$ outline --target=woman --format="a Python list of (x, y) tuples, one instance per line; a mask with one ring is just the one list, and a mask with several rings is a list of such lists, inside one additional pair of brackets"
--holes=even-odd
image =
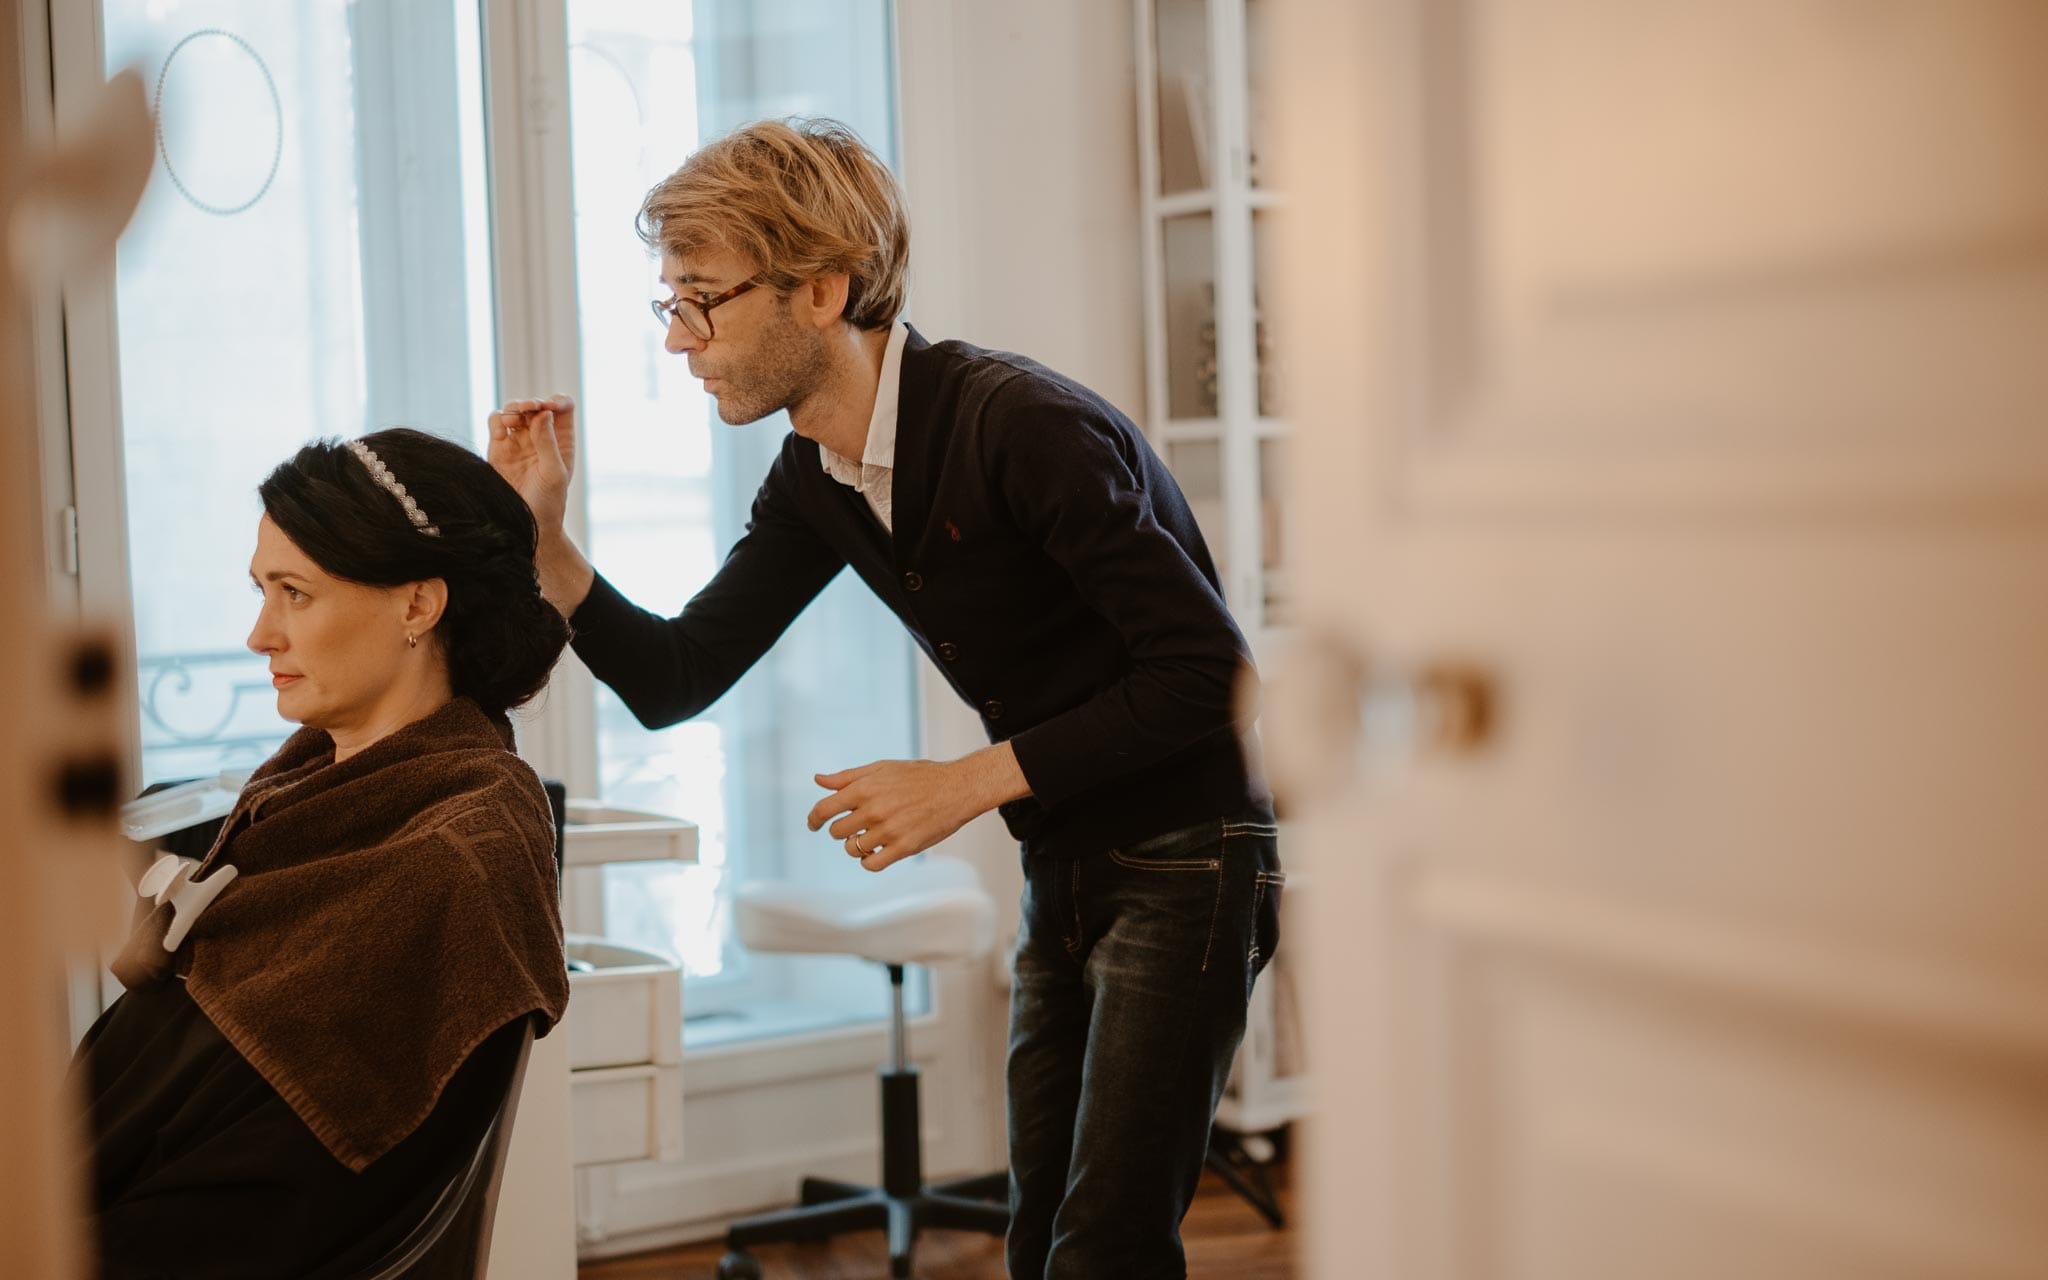
[(541, 1035), (563, 1014), (568, 992), (558, 910), (553, 817), (537, 777), (515, 754), (507, 712), (540, 692), (569, 635), (535, 581), (536, 527), (523, 500), (476, 454), (421, 432), (395, 428), (342, 444), (312, 443), (265, 479), (251, 578), (263, 600), (247, 645), (267, 658), (281, 716), (303, 726), (252, 775), (195, 881), (235, 868), (234, 876), (183, 933), (168, 902), (140, 922), (114, 968), (127, 990), (88, 1032), (73, 1068), (87, 1098), (96, 1228), (104, 1277), (346, 1275), (375, 1256), (453, 1154), (473, 1149), (501, 1098), (505, 1070), (530, 1016)]

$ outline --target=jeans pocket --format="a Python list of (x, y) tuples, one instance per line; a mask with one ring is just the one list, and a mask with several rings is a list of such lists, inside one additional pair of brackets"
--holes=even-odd
[(1116, 921), (1113, 931), (1119, 941), (1137, 945), (1150, 963), (1190, 963), (1198, 973), (1208, 973), (1220, 926), (1225, 923), (1226, 876), (1224, 854), (1216, 822), (1209, 823), (1106, 852), (1097, 900)]
[(1131, 870), (1152, 871), (1214, 871), (1221, 867), (1223, 824), (1212, 821), (1147, 839), (1138, 843), (1107, 850), (1107, 857), (1116, 864)]

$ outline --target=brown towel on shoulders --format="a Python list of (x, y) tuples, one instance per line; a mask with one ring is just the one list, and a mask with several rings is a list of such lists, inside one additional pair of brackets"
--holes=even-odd
[[(460, 697), (337, 764), (327, 732), (302, 728), (252, 775), (197, 878), (219, 864), (234, 864), (240, 874), (198, 918), (172, 964), (185, 976), (190, 997), (340, 1161), (359, 1172), (419, 1126), (458, 1067), (493, 1030), (535, 1012), (543, 1035), (562, 1017), (569, 996), (558, 903), (552, 811), (533, 770), (513, 752), (510, 724)], [(148, 974), (150, 946), (161, 952), (168, 906), (144, 918), (114, 972), (129, 986)]]

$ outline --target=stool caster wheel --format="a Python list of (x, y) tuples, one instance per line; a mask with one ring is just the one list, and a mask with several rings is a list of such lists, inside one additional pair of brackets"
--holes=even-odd
[(720, 1260), (717, 1271), (718, 1280), (761, 1280), (762, 1274), (758, 1261), (749, 1253), (739, 1250), (727, 1252)]

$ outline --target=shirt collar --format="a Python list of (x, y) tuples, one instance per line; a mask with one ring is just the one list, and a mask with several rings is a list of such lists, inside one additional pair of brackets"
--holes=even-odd
[[(909, 334), (908, 324), (900, 319), (892, 325), (887, 343), (860, 468), (893, 469), (896, 440), (902, 356)], [(835, 461), (848, 471), (855, 469), (851, 460), (820, 446), (821, 462), (829, 473)]]

